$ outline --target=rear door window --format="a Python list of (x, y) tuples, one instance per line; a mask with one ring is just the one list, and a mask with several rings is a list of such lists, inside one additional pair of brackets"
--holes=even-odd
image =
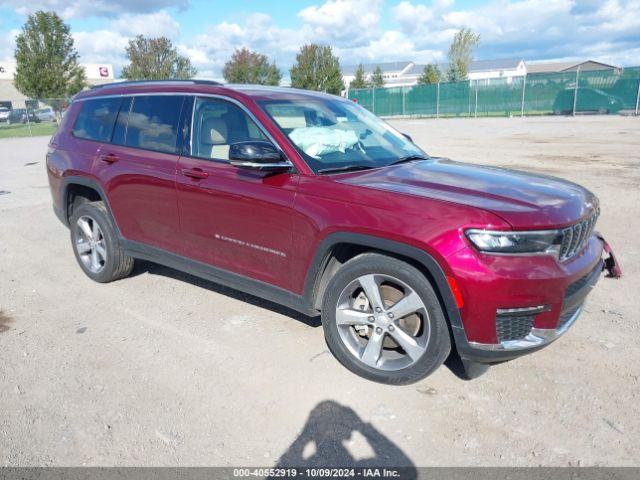
[(131, 96), (123, 98), (115, 124), (113, 135), (111, 143), (118, 145), (124, 145), (126, 136), (127, 126), (129, 114), (133, 99)]
[(177, 153), (178, 128), (182, 105), (184, 100), (184, 96), (158, 95), (156, 96), (137, 96), (133, 98), (133, 104), (129, 113), (126, 129), (125, 145), (133, 147), (169, 153)]
[(73, 128), (73, 135), (79, 138), (103, 142), (110, 141), (119, 107), (121, 102), (121, 98), (105, 98), (103, 99), (92, 99), (84, 101)]

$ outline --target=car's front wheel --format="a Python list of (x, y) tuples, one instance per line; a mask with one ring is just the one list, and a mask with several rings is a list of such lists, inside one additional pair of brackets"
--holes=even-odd
[(413, 383), (429, 375), (443, 363), (451, 349), (449, 330), (436, 293), (427, 278), (414, 266), (394, 258), (376, 253), (365, 253), (354, 258), (343, 265), (328, 284), (323, 301), (322, 320), (326, 340), (331, 351), (344, 366), (360, 376), (378, 382), (397, 385)]
[(75, 256), (84, 273), (92, 279), (98, 282), (104, 283), (112, 281), (128, 276), (132, 271), (134, 264), (134, 259), (124, 254), (112, 223), (111, 218), (102, 201), (84, 203), (75, 208), (70, 220), (71, 241)]

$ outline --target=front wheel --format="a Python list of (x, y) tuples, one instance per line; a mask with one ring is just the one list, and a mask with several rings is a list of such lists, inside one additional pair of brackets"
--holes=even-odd
[(348, 369), (365, 378), (382, 383), (399, 385), (413, 383), (422, 379), (437, 369), (447, 357), (451, 348), (449, 330), (436, 294), (427, 278), (417, 269), (409, 264), (391, 257), (375, 253), (366, 253), (356, 257), (344, 264), (328, 284), (323, 301), (322, 320), (326, 341), (333, 354)]

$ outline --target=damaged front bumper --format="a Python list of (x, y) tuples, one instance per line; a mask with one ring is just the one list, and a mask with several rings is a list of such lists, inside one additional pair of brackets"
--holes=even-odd
[(619, 278), (622, 274), (620, 266), (610, 246), (601, 235), (597, 234), (597, 238), (602, 242), (603, 259), (598, 262), (591, 272), (569, 287), (564, 299), (556, 328), (531, 328), (530, 332), (522, 338), (494, 343), (467, 342), (466, 348), (459, 349), (460, 356), (470, 361), (489, 364), (507, 361), (543, 348), (551, 343), (567, 332), (576, 321), (582, 312), (586, 298), (597, 282), (603, 271), (607, 271), (607, 277), (614, 278)]

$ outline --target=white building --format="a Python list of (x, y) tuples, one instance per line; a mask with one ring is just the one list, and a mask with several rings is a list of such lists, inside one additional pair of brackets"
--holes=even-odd
[(578, 70), (584, 71), (615, 70), (619, 71), (620, 67), (592, 60), (586, 60), (584, 61), (547, 62), (530, 62), (527, 67), (528, 73), (532, 74), (539, 73), (549, 73), (574, 72)]
[[(8, 61), (0, 61), (0, 105), (7, 106), (13, 108), (22, 108), (25, 106), (24, 101), (28, 99), (15, 88), (13, 82), (16, 66), (14, 60)], [(94, 85), (114, 82), (113, 68), (111, 64), (95, 64), (81, 64), (85, 71), (86, 78), (89, 85)]]
[(513, 79), (526, 76), (527, 72), (527, 68), (524, 59), (499, 59), (495, 60), (483, 60), (473, 61), (470, 65), (468, 71), (468, 76), (469, 80), (476, 81), (480, 84), (488, 85), (492, 83), (503, 82), (512, 83)]
[[(494, 60), (481, 60), (471, 62), (468, 73), (469, 80), (477, 81), (481, 84), (489, 84), (495, 82), (504, 82), (511, 83), (514, 78), (525, 76), (527, 72), (526, 64), (523, 59), (498, 59)], [(385, 87), (411, 86), (417, 84), (419, 78), (424, 71), (425, 65), (407, 61), (401, 62), (384, 62), (376, 64), (363, 64), (366, 79), (370, 80), (373, 73), (378, 66), (381, 68), (385, 82)], [(358, 66), (353, 65), (343, 67), (343, 81), (347, 89), (353, 80)], [(444, 75), (447, 69), (447, 64), (437, 65)]]

